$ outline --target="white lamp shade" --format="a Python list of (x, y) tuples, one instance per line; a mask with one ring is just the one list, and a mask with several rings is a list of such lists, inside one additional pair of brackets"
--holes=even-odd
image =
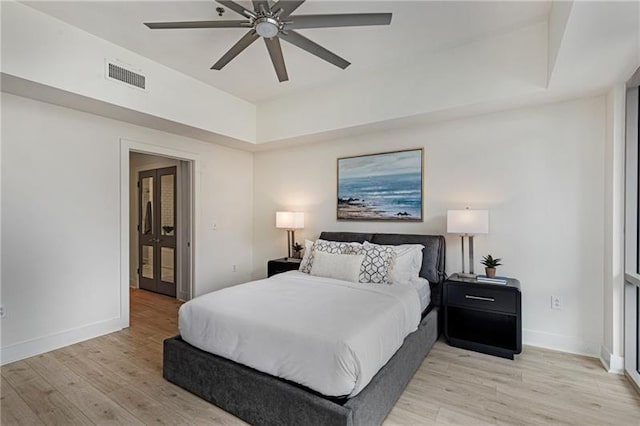
[(467, 209), (463, 210), (449, 210), (447, 213), (447, 233), (464, 234), (468, 234), (472, 235), (479, 234), (488, 234), (489, 230), (488, 210), (472, 210)]
[(299, 212), (277, 211), (276, 214), (276, 228), (293, 229), (299, 229), (304, 228), (304, 212)]

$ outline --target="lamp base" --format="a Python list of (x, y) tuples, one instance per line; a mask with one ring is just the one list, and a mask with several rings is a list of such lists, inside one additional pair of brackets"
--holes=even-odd
[(468, 235), (469, 243), (469, 268), (470, 272), (465, 274), (464, 249), (464, 239), (465, 235), (461, 235), (461, 256), (462, 272), (456, 274), (460, 277), (467, 279), (476, 279), (477, 275), (474, 272), (474, 240), (473, 235)]

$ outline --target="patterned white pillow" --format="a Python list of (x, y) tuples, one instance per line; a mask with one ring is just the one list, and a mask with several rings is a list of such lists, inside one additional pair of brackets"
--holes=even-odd
[(303, 270), (303, 266), (305, 265), (309, 266), (309, 259), (312, 252), (314, 242), (309, 240), (305, 239), (304, 252), (299, 268), (299, 271), (305, 272)]
[(389, 273), (393, 265), (396, 253), (392, 247), (373, 244), (366, 241), (362, 247), (363, 253), (365, 256), (361, 266), (360, 277), (359, 282), (364, 283), (389, 284), (391, 280)]
[(362, 245), (358, 243), (350, 243), (330, 241), (318, 239), (313, 245), (308, 258), (302, 260), (299, 271), (306, 273), (310, 273), (312, 268), (314, 257), (314, 253), (317, 251), (333, 254), (359, 254), (353, 252), (353, 247), (362, 247)]

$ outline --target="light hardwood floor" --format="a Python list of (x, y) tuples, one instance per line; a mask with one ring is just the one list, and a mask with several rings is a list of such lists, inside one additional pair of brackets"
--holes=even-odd
[[(131, 328), (1, 367), (1, 425), (78, 424), (193, 424), (240, 425), (242, 421), (164, 380), (161, 373), (161, 341), (177, 333), (176, 319), (179, 301), (137, 289), (131, 292)], [(624, 377), (606, 373), (596, 359), (529, 347), (514, 362), (450, 347), (438, 341), (387, 419), (384, 425), (500, 424), (640, 425), (640, 397)]]

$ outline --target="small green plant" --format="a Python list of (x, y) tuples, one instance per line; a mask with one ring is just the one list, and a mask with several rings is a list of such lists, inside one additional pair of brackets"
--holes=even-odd
[(295, 252), (300, 252), (304, 247), (300, 244), (296, 242), (297, 243), (294, 243), (292, 247)]
[(501, 258), (493, 258), (492, 255), (488, 255), (484, 256), (481, 262), (481, 264), (482, 264), (488, 268), (495, 268), (499, 266), (501, 266)]

